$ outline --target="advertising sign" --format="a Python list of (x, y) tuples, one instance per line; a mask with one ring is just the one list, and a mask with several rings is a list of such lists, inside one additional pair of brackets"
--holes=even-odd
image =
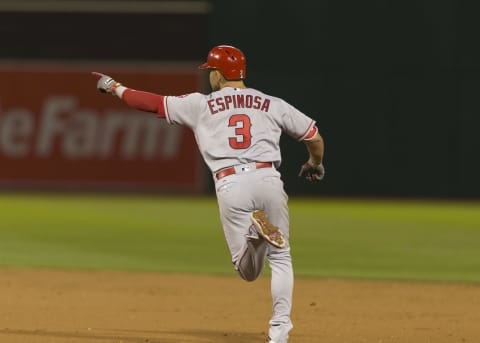
[(116, 97), (98, 92), (95, 78), (89, 72), (99, 71), (110, 75), (123, 84), (132, 88), (167, 95), (179, 95), (201, 90), (201, 76), (194, 66), (179, 67), (175, 66), (151, 67), (143, 66), (109, 67), (94, 65), (52, 65), (0, 65), (0, 187), (25, 187), (111, 189), (200, 191), (202, 187), (202, 162), (191, 131), (187, 128), (169, 124), (154, 114), (134, 110)]

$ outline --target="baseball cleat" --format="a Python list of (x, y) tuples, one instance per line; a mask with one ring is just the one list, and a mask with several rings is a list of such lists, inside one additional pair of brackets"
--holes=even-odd
[(283, 234), (279, 229), (279, 228), (270, 223), (267, 216), (265, 212), (261, 210), (256, 210), (251, 214), (252, 221), (259, 235), (265, 239), (269, 243), (274, 246), (278, 248), (283, 248), (285, 245), (285, 240)]

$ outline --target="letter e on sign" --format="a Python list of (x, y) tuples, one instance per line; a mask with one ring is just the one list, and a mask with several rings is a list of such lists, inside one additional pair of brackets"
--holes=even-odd
[(31, 112), (23, 108), (13, 108), (2, 116), (0, 123), (0, 153), (8, 157), (17, 158), (25, 157), (29, 152), (30, 140), (33, 130), (33, 116)]

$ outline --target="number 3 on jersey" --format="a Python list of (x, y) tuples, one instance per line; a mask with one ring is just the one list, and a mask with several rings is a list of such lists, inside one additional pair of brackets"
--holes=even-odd
[(235, 127), (235, 137), (229, 137), (229, 144), (231, 148), (236, 149), (244, 149), (248, 148), (251, 144), (251, 134), (250, 130), (251, 126), (250, 118), (245, 114), (234, 114), (229, 119), (229, 127)]

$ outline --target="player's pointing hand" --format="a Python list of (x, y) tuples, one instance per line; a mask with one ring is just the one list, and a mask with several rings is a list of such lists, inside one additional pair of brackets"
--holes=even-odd
[(109, 93), (114, 94), (115, 89), (121, 85), (121, 84), (115, 81), (114, 79), (107, 75), (97, 72), (92, 72), (92, 76), (93, 75), (98, 79), (97, 84), (97, 88), (100, 92), (105, 93)]

